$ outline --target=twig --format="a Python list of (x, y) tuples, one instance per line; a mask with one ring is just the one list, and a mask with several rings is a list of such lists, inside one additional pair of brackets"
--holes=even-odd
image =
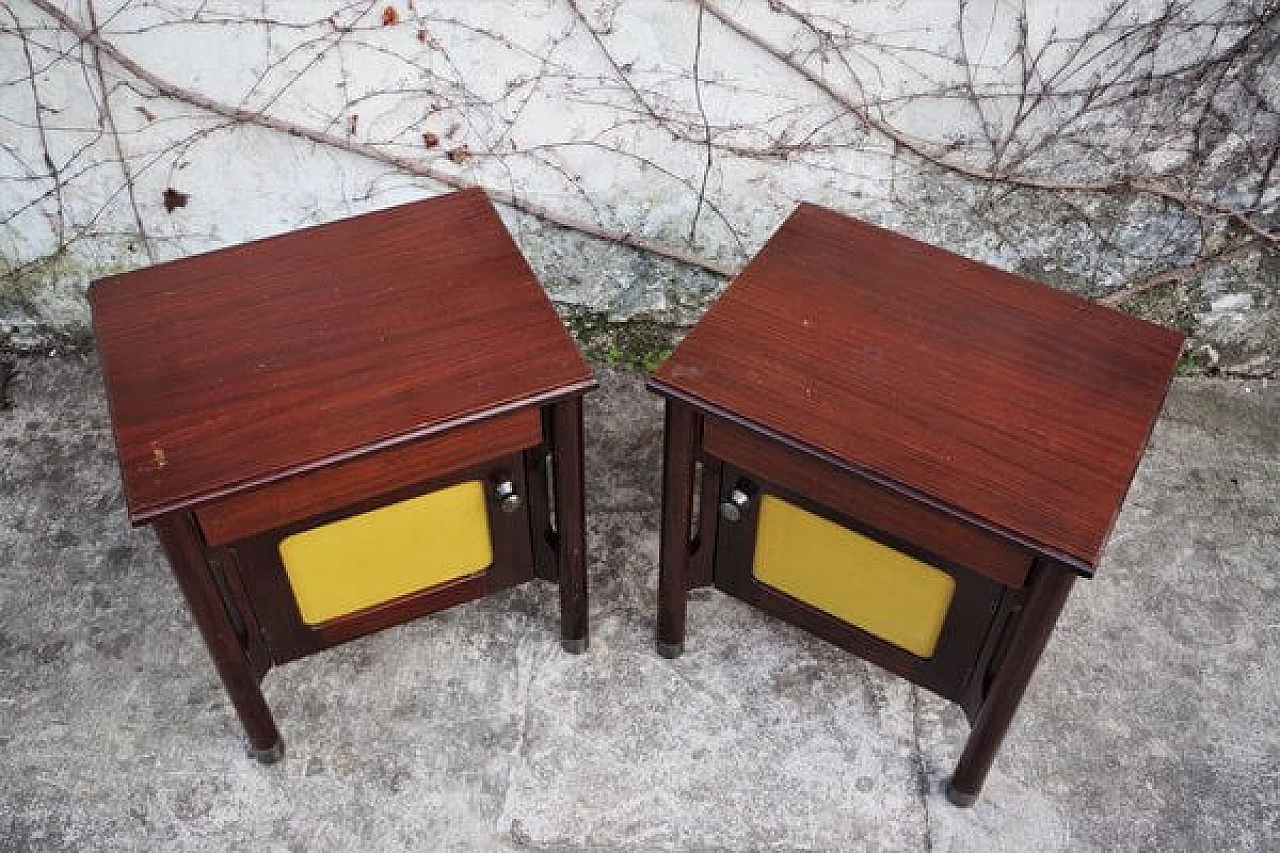
[[(985, 166), (974, 165), (960, 140), (952, 147), (916, 137), (887, 119), (883, 108), (918, 96), (910, 93), (892, 99), (868, 93), (844, 51), (886, 48), (869, 37), (861, 38), (836, 22), (793, 10), (780, 0), (776, 4), (818, 40), (818, 47), (806, 55), (787, 51), (737, 21), (713, 2), (698, 0), (698, 31), (693, 64), (694, 93), (701, 119), (668, 103), (662, 96), (637, 84), (630, 66), (621, 66), (607, 48), (603, 35), (590, 24), (576, 0), (568, 0), (612, 68), (614, 80), (598, 77), (604, 92), (616, 93), (620, 83), (636, 102), (611, 105), (636, 117), (620, 119), (610, 131), (647, 120), (672, 134), (674, 140), (706, 150), (699, 189), (696, 176), (680, 177), (653, 162), (599, 141), (605, 130), (595, 140), (548, 144), (523, 150), (476, 152), (507, 168), (504, 157), (526, 156), (558, 170), (572, 183), (577, 179), (566, 166), (547, 156), (559, 148), (593, 144), (620, 156), (636, 158), (681, 182), (698, 199), (688, 233), (689, 248), (639, 238), (626, 230), (601, 224), (608, 219), (577, 219), (517, 195), (512, 184), (510, 189), (487, 188), (493, 199), (547, 223), (663, 257), (719, 275), (732, 276), (736, 266), (704, 257), (691, 250), (703, 210), (719, 217), (741, 246), (741, 234), (732, 228), (706, 193), (714, 157), (776, 157), (853, 148), (854, 142), (819, 140), (819, 129), (847, 115), (890, 142), (895, 154), (905, 150), (924, 162), (957, 175), (1010, 191), (1033, 189), (1058, 193), (1062, 202), (1070, 205), (1070, 193), (1137, 194), (1159, 197), (1201, 219), (1202, 228), (1227, 219), (1243, 228), (1246, 240), (1224, 252), (1138, 282), (1102, 300), (1112, 305), (1165, 283), (1184, 280), (1210, 266), (1251, 251), (1276, 246), (1280, 232), (1268, 229), (1267, 211), (1260, 210), (1276, 161), (1277, 149), (1264, 150), (1256, 159), (1266, 163), (1252, 207), (1232, 207), (1154, 179), (1124, 177), (1089, 181), (1062, 180), (1053, 175), (1021, 174), (1019, 167), (1057, 138), (1069, 122), (1086, 120), (1124, 104), (1125, 96), (1150, 97), (1152, 81), (1170, 79), (1196, 65), (1191, 63), (1154, 74), (1150, 66), (1154, 47), (1169, 27), (1173, 13), (1168, 9), (1143, 29), (1109, 25), (1109, 18), (1096, 28), (1109, 42), (1096, 50), (1092, 37), (1074, 39), (1068, 62), (1053, 70), (1039, 67), (1045, 48), (1033, 53), (1028, 43), (1025, 15), (1020, 19), (1017, 51), (1023, 75), (1012, 96), (996, 88), (979, 90), (971, 73), (958, 92), (941, 84), (937, 98), (963, 97), (968, 100), (1016, 96), (1012, 126), (1000, 130), (983, 115), (982, 124), (993, 154)], [(32, 0), (32, 4), (92, 48), (92, 58), (103, 93), (103, 132), (110, 132), (126, 175), (126, 185), (140, 232), (143, 226), (133, 194), (134, 188), (109, 103), (101, 53), (126, 72), (115, 84), (173, 99), (221, 117), (220, 127), (241, 124), (278, 131), (387, 166), (396, 173), (428, 179), (447, 187), (471, 186), (474, 182), (436, 155), (425, 156), (390, 140), (361, 142), (334, 124), (318, 129), (265, 112), (284, 89), (253, 109), (220, 101), (160, 77), (102, 35), (91, 4), (88, 27), (61, 10), (52, 0)], [(838, 107), (837, 114), (811, 131), (798, 143), (785, 140), (789, 129), (762, 148), (737, 143), (741, 131), (764, 133), (765, 121), (758, 125), (725, 123), (712, 128), (703, 101), (701, 67), (705, 12), (710, 12), (719, 22), (799, 75)], [(1210, 24), (1193, 22), (1186, 27), (1215, 27), (1212, 43), (1217, 44), (1217, 32), (1227, 25), (1249, 28), (1225, 53), (1217, 51), (1200, 61), (1203, 66), (1222, 69), (1215, 87), (1221, 84), (1230, 64), (1243, 56), (1255, 75), (1275, 43), (1257, 41), (1256, 34), (1273, 25), (1279, 6), (1270, 3), (1259, 12)], [(1074, 109), (1065, 111), (1060, 125), (1015, 150), (1009, 150), (1015, 134), (1043, 100), (1072, 97), (1083, 100)], [(450, 19), (432, 18), (467, 28), (538, 61), (538, 78), (546, 74), (580, 84), (582, 79), (549, 52), (536, 54), (498, 34)], [(428, 66), (401, 54), (361, 42), (359, 46), (392, 56), (433, 80), (442, 80), (451, 94), (465, 96), (467, 106), (492, 106), (496, 103), (468, 90), (461, 81), (461, 71), (445, 56), (457, 80), (431, 74)], [(56, 195), (60, 225), (67, 216), (61, 208), (61, 185), (74, 177), (73, 160), (56, 170), (45, 141), (44, 154), (54, 186), (31, 205)], [(1061, 141), (1091, 151), (1115, 164), (1127, 149), (1111, 149), (1103, 142), (1072, 137)], [(842, 68), (851, 82), (838, 88), (829, 75), (805, 66), (815, 57), (826, 66), (832, 51), (838, 63), (831, 73), (840, 76)], [(27, 56), (34, 98), (36, 69), (26, 33), (20, 25), (16, 30)], [(1087, 84), (1073, 81), (1097, 65), (1107, 70)], [(37, 98), (35, 126), (42, 142), (45, 138), (44, 118)], [(372, 89), (361, 96), (372, 101), (393, 91)], [(810, 163), (810, 167), (839, 173), (839, 168), (827, 163)], [(345, 25), (339, 33), (374, 31)], [(509, 140), (513, 122), (507, 119), (507, 130), (498, 141)], [(586, 201), (592, 203), (582, 186), (573, 187)], [(247, 22), (273, 24), (269, 19), (245, 18)], [(1073, 64), (1086, 50), (1093, 50), (1080, 65)], [(77, 49), (51, 51), (63, 58)], [(429, 85), (416, 93), (437, 95)], [(789, 111), (784, 109), (769, 120), (781, 120)], [(319, 19), (300, 27), (325, 26)], [(1183, 85), (1208, 85), (1188, 78)], [(134, 177), (147, 167), (134, 164)], [(64, 249), (68, 239), (60, 232), (59, 240)], [(456, 100), (447, 108), (461, 111)], [(1117, 15), (1124, 2), (1112, 6)], [(513, 83), (507, 94), (519, 88)]]
[(52, 193), (55, 198), (58, 211), (57, 227), (58, 241), (62, 242), (65, 235), (66, 213), (63, 195), (62, 176), (51, 155), (48, 137), (43, 117), (44, 106), (41, 100), (37, 80), (37, 71), (26, 32), (17, 15), (11, 9), (7, 9), (13, 20), (15, 29), (22, 44), (23, 51), (29, 74), (35, 124), (39, 136), (44, 164), (53, 183)]
[[(96, 45), (90, 44), (94, 67), (99, 84), (101, 96), (101, 118), (112, 138), (114, 147), (119, 161), (132, 212), (142, 246), (150, 263), (156, 263), (156, 257), (147, 234), (137, 201), (133, 177), (129, 169), (128, 161), (124, 152), (110, 102), (110, 96), (102, 65), (100, 52)], [(99, 32), (94, 0), (87, 0), (86, 4), (90, 22), (94, 32)]]
[(1260, 177), (1253, 202), (1253, 206), (1256, 208), (1260, 206), (1270, 184), (1270, 179), (1280, 157), (1280, 144), (1272, 148), (1272, 149), (1266, 165)]
[(1182, 283), (1204, 272), (1213, 267), (1241, 257), (1266, 245), (1262, 239), (1256, 237), (1244, 241), (1230, 248), (1208, 256), (1203, 257), (1192, 263), (1146, 277), (1098, 300), (1100, 304), (1116, 307), (1136, 296), (1161, 287)]
[[(271, 129), (388, 165), (412, 175), (423, 177), (454, 188), (464, 188), (476, 185), (457, 175), (411, 158), (392, 154), (366, 143), (309, 127), (259, 111), (231, 105), (168, 81), (143, 66), (111, 42), (84, 26), (47, 0), (31, 0), (32, 4), (81, 40), (88, 43), (129, 73), (148, 84), (160, 94), (241, 123)], [(677, 261), (727, 278), (737, 273), (737, 266), (706, 258), (689, 251), (566, 215), (516, 195), (513, 191), (485, 188), (493, 200), (553, 225)]]
[(737, 20), (710, 0), (690, 0), (697, 2), (725, 26), (799, 75), (839, 105), (845, 108), (865, 125), (921, 159), (953, 173), (979, 181), (1000, 183), (1023, 188), (1065, 192), (1102, 193), (1131, 192), (1164, 198), (1198, 215), (1211, 214), (1231, 219), (1261, 239), (1272, 244), (1280, 243), (1280, 232), (1269, 230), (1245, 212), (1152, 181), (1129, 177), (1099, 181), (1064, 181), (1028, 175), (1005, 174), (971, 165), (948, 156), (943, 150), (913, 136), (875, 115), (863, 104), (853, 100), (819, 75), (793, 59), (789, 53)]
[(626, 69), (622, 68), (604, 42), (602, 34), (596, 30), (581, 8), (578, 0), (569, 0), (569, 4), (575, 15), (590, 35), (616, 76), (647, 115), (660, 127), (675, 135), (683, 135), (683, 131), (675, 130), (672, 119), (658, 112), (657, 108), (647, 100), (631, 79)]
[(702, 52), (702, 46), (705, 3), (700, 0), (697, 15), (695, 49), (692, 69), (695, 98), (702, 120), (704, 132), (705, 160), (697, 201), (690, 226), (689, 237), (689, 245), (694, 245), (698, 222), (706, 194), (707, 184), (712, 165), (711, 131), (703, 101), (700, 76), (700, 63)]

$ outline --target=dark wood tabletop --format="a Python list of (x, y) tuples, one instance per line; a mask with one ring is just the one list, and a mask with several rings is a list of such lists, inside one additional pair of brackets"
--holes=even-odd
[(1162, 404), (1182, 343), (1181, 334), (811, 204), (798, 208), (650, 380), (654, 389), (742, 423), (1024, 543), (1089, 575), (1096, 566)]
[(483, 191), (468, 190), (95, 281), (90, 297), (130, 517), (135, 524), (230, 493), (525, 406), (580, 393), (594, 385), (591, 372)]

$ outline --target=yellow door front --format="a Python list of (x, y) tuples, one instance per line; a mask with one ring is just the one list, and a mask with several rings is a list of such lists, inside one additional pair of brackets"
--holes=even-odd
[(291, 535), (280, 542), (279, 552), (304, 623), (317, 624), (486, 569), (493, 559), (483, 483), (470, 481)]
[(752, 572), (758, 581), (923, 658), (932, 657), (954, 593), (955, 581), (950, 574), (768, 494), (761, 499)]

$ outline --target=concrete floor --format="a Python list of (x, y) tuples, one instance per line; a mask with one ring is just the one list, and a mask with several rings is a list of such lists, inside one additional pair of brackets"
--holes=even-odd
[(592, 649), (580, 658), (559, 651), (554, 589), (541, 583), (418, 621), (272, 672), (264, 685), (288, 743), (287, 760), (267, 769), (244, 758), (237, 723), (151, 536), (126, 526), (98, 375), (91, 359), (24, 360), (0, 430), (0, 850), (372, 851), (376, 850), (719, 851), (1280, 850), (1280, 392), (1257, 385), (1182, 380), (1175, 386), (1097, 579), (1079, 584), (981, 800), (971, 811), (954, 809), (939, 792), (967, 732), (957, 709), (714, 591), (697, 591), (691, 605), (688, 653), (673, 663), (652, 653), (661, 410), (635, 377), (607, 373), (588, 406)]

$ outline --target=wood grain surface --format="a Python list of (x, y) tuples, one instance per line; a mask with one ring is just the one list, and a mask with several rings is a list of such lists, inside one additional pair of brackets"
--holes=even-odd
[(772, 434), (829, 460), (1019, 538), (1087, 573), (1096, 565), (1160, 409), (1180, 350), (1182, 335), (1062, 292), (807, 203), (799, 207), (660, 368), (650, 384), (654, 389)]
[(90, 295), (130, 517), (136, 525), (164, 513), (517, 408), (571, 396), (595, 385), (589, 369), (484, 193), (473, 189), (99, 280)]

